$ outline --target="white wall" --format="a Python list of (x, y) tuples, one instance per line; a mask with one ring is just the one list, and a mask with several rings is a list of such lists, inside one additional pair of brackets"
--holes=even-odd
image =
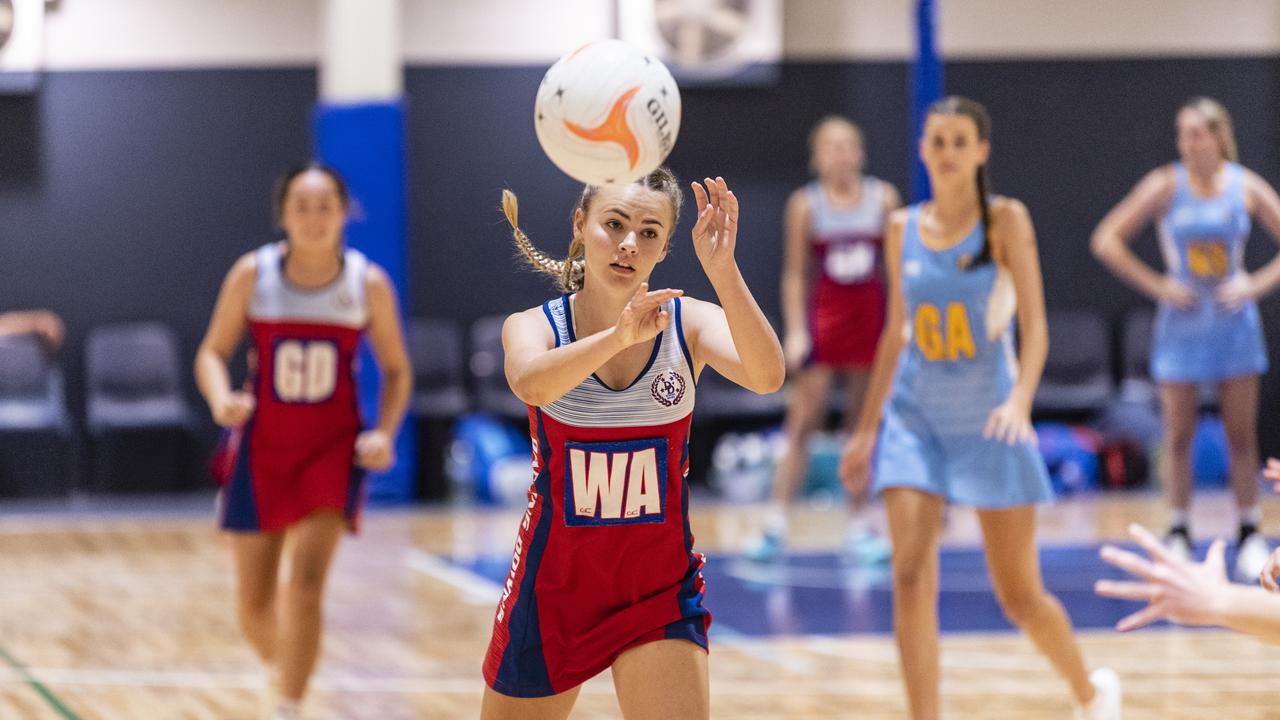
[(105, 68), (172, 68), (232, 66), (314, 65), (318, 56), (321, 30), (320, 0), (61, 0), (47, 9), (45, 69), (58, 70)]
[[(1280, 0), (940, 0), (940, 44), (947, 57), (961, 58), (1280, 54)], [(313, 65), (319, 55), (322, 0), (58, 0), (47, 16), (45, 67), (51, 69)], [(611, 33), (613, 0), (404, 0), (403, 46), (407, 60), (414, 64), (544, 64), (584, 41)], [(911, 54), (913, 0), (785, 0), (784, 54), (795, 60), (902, 59)]]

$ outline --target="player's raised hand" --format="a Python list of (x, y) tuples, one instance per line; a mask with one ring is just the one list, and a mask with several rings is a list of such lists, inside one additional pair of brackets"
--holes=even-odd
[(717, 273), (735, 267), (734, 255), (739, 217), (739, 202), (722, 177), (704, 179), (702, 184), (695, 182), (691, 184), (695, 197), (698, 215), (692, 234), (695, 253), (709, 277)]
[(624, 348), (653, 338), (665, 329), (670, 321), (669, 313), (662, 309), (662, 305), (670, 299), (682, 295), (683, 291), (676, 289), (667, 289), (648, 291), (648, 282), (643, 282), (637, 288), (632, 297), (620, 314), (615, 326), (615, 331)]

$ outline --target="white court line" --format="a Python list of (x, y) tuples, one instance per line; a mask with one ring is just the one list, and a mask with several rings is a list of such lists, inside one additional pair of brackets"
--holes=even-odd
[[(405, 553), (405, 564), (456, 589), (467, 604), (487, 606), (495, 604), (503, 591), (503, 587), (497, 583), (464, 567), (451, 564), (439, 556), (417, 549), (407, 549)], [(785, 656), (776, 650), (721, 623), (713, 623), (713, 642), (736, 650), (753, 658), (795, 673), (808, 673), (814, 668), (809, 660)]]
[(433, 554), (417, 549), (407, 549), (404, 561), (407, 566), (454, 588), (461, 594), (463, 601), (470, 605), (481, 606), (495, 606), (503, 591), (503, 586), (466, 568), (453, 565)]
[[(32, 667), (27, 670), (47, 686), (155, 688), (178, 689), (236, 689), (255, 690), (261, 688), (261, 677), (258, 673), (236, 672), (167, 671), (124, 671), (118, 670)], [(387, 676), (321, 674), (312, 679), (311, 688), (321, 691), (406, 695), (480, 695), (484, 684), (477, 672), (475, 677)], [(1198, 668), (1190, 675), (1161, 675), (1124, 678), (1126, 690), (1137, 695), (1201, 694), (1207, 691), (1218, 697), (1232, 694), (1255, 695), (1264, 691), (1259, 680), (1275, 676), (1261, 671), (1254, 676), (1227, 678), (1205, 690), (1183, 682), (1184, 694), (1174, 688), (1179, 681), (1204, 676)], [(999, 685), (999, 695), (1009, 697), (1044, 697), (1050, 687), (1057, 689), (1060, 682), (1045, 665), (1043, 682), (1030, 681), (1025, 678), (1016, 682), (972, 682), (948, 684), (943, 690), (948, 697), (990, 697), (994, 683)], [(899, 698), (902, 692), (896, 683), (868, 682), (857, 678), (821, 680), (808, 678), (803, 685), (806, 693), (855, 698)], [(793, 678), (777, 676), (773, 679), (731, 680), (713, 678), (712, 687), (717, 695), (767, 698), (795, 696), (797, 689)], [(581, 687), (587, 695), (614, 696), (613, 683), (593, 679)], [(0, 669), (0, 685), (28, 685), (28, 679), (10, 668)]]
[(781, 668), (787, 671), (799, 674), (811, 673), (814, 669), (814, 663), (808, 659), (794, 657), (780, 648), (771, 646), (768, 639), (758, 639), (747, 636), (721, 622), (717, 622), (713, 620), (711, 638), (712, 649), (719, 645), (731, 648), (748, 656)]
[[(1014, 671), (1039, 671), (1040, 667), (1025, 657), (1005, 652), (944, 648), (941, 654), (942, 666), (960, 669), (983, 669), (1003, 672)], [(898, 665), (897, 651), (893, 647), (882, 648), (852, 645), (842, 642), (840, 637), (824, 636), (807, 636), (803, 646), (808, 650), (821, 655), (872, 663)], [(1197, 677), (1210, 676), (1225, 678), (1243, 678), (1274, 679), (1275, 667), (1268, 667), (1264, 662), (1255, 667), (1247, 666), (1239, 658), (1214, 658), (1201, 656), (1188, 665), (1187, 672)], [(1126, 657), (1109, 653), (1105, 655), (1107, 662), (1118, 668), (1140, 668), (1144, 675), (1161, 674), (1161, 668), (1169, 663), (1151, 657), (1152, 647), (1139, 656)], [(892, 639), (892, 636), (871, 636), (866, 639)], [(944, 633), (942, 638), (955, 637), (955, 633)], [(1169, 678), (1178, 676), (1170, 672)]]

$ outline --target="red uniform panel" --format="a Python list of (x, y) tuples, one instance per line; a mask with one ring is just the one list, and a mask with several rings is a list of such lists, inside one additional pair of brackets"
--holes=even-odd
[(349, 327), (297, 322), (265, 322), (251, 321), (251, 331), (258, 368), (254, 383), (257, 407), (240, 446), (225, 503), (224, 527), (235, 530), (279, 531), (317, 510), (329, 509), (341, 512), (355, 529), (360, 503), (361, 477), (354, 467), (354, 443), (361, 429), (353, 370), (360, 331)]
[(681, 638), (705, 645), (711, 615), (702, 606), (702, 556), (693, 551), (693, 537), (688, 527), (687, 494), (684, 482), (690, 416), (664, 426), (584, 428), (558, 422), (539, 409), (530, 408), (530, 423), (535, 445), (535, 479), (508, 580), (495, 620), (495, 629), (484, 666), (486, 682), (501, 693), (535, 698), (569, 690), (610, 666), (620, 653), (638, 644), (666, 638)]

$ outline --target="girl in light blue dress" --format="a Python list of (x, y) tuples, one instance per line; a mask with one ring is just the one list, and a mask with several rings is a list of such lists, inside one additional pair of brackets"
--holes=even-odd
[[(1243, 266), (1243, 251), (1255, 216), (1272, 237), (1280, 240), (1280, 199), (1265, 180), (1238, 164), (1230, 117), (1221, 104), (1208, 98), (1196, 98), (1183, 105), (1176, 119), (1179, 162), (1152, 170), (1100, 223), (1092, 239), (1093, 252), (1115, 275), (1158, 302), (1151, 357), (1151, 376), (1159, 385), (1164, 430), (1165, 484), (1171, 506), (1171, 519), (1166, 541), (1172, 551), (1190, 558), (1192, 545), (1188, 514), (1192, 491), (1191, 448), (1199, 406), (1199, 385), (1216, 384), (1229, 447), (1231, 484), (1238, 509), (1239, 529), (1236, 576), (1256, 581), (1270, 552), (1259, 528), (1260, 513), (1257, 505), (1259, 456), (1256, 433), (1259, 379), (1269, 365), (1256, 300), (1280, 285), (1280, 255), (1254, 274)], [(1156, 222), (1166, 270), (1162, 276), (1131, 253), (1127, 244), (1152, 221)]]
[[(841, 460), (841, 476), (851, 492), (862, 490), (874, 474), (874, 489), (883, 497), (891, 530), (895, 631), (912, 720), (936, 720), (939, 715), (938, 583), (940, 538), (945, 506), (950, 502), (974, 506), (981, 525), (989, 573), (1006, 617), (1026, 633), (1069, 685), (1080, 719), (1120, 720), (1120, 682), (1112, 670), (1087, 671), (1065, 610), (1043, 587), (1035, 538), (1036, 505), (1052, 498), (1046, 470), (1035, 447), (1029, 409), (1046, 359), (1048, 341), (1042, 285), (1034, 232), (1027, 209), (1017, 200), (988, 194), (986, 168), (991, 122), (984, 108), (972, 100), (950, 96), (932, 105), (919, 147), (935, 199), (892, 214), (885, 240), (889, 308), (862, 414)], [(1021, 353), (1014, 352), (1010, 325), (1016, 311)]]

